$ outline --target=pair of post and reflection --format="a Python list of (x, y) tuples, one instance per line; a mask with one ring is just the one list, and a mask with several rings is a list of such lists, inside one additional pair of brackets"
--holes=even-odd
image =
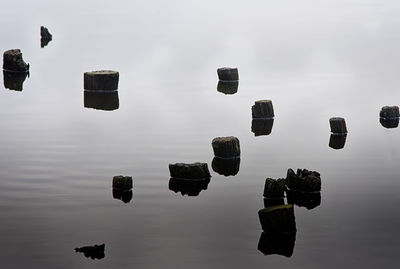
[[(262, 230), (258, 244), (258, 250), (265, 255), (271, 255), (275, 254), (287, 257), (292, 257), (294, 250), (297, 230), (294, 210), (294, 206), (305, 207), (310, 210), (319, 206), (321, 202), (321, 182), (320, 173), (313, 171), (309, 171), (305, 169), (298, 169), (296, 174), (292, 169), (288, 169), (287, 177), (275, 180), (268, 177), (265, 181), (264, 192), (264, 209), (259, 210), (258, 214)], [(285, 192), (286, 196), (287, 204), (285, 204)]]

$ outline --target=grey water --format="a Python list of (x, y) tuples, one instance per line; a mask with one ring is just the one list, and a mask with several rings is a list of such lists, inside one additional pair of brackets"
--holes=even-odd
[[(3, 74), (0, 84), (0, 268), (267, 268), (397, 268), (399, 264), (400, 190), (400, 128), (385, 128), (379, 121), (379, 110), (386, 105), (400, 105), (400, 34), (400, 5), (398, 1), (359, 0), (207, 1), (140, 1), (4, 1), (0, 10), (0, 52), (19, 47), (30, 66), (30, 75), (24, 79), (22, 91), (6, 88)], [(297, 229), (292, 256), (264, 255), (258, 248), (259, 240), (264, 238), (257, 212), (264, 207), (263, 191), (265, 178), (284, 178), (288, 168), (304, 168), (321, 173), (322, 186), (319, 205), (306, 207), (295, 203), (294, 210)], [(117, 70), (120, 74), (118, 94), (105, 111), (95, 104), (84, 106), (83, 72), (105, 69)], [(207, 162), (212, 176), (209, 182), (196, 191), (182, 192), (170, 189), (169, 163)], [(240, 141), (241, 159), (230, 171), (213, 170), (212, 138), (235, 135)], [(274, 122), (252, 126), (251, 106), (260, 99), (272, 99), (275, 112)], [(217, 90), (218, 80), (216, 69), (224, 66), (238, 67), (240, 80), (237, 88), (226, 93)], [(332, 140), (328, 120), (332, 117), (346, 118), (348, 133), (344, 140)], [(115, 175), (133, 176), (133, 194), (113, 194), (112, 180)], [(105, 244), (104, 256), (96, 252), (86, 256), (74, 249)], [(46, 46), (41, 47), (40, 28), (43, 24), (54, 37)]]

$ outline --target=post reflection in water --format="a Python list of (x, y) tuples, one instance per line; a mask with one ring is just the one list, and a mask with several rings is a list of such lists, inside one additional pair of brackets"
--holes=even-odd
[(234, 176), (239, 172), (240, 164), (240, 158), (226, 159), (221, 158), (217, 157), (214, 157), (212, 161), (212, 167), (213, 171), (221, 175), (223, 175), (227, 177), (230, 176)]
[(129, 203), (132, 199), (133, 198), (133, 194), (132, 190), (127, 190), (115, 189), (113, 187), (112, 191), (112, 194), (114, 199), (120, 200), (125, 203)]
[(191, 196), (198, 196), (202, 190), (207, 190), (209, 182), (210, 182), (210, 178), (196, 179), (188, 179), (174, 178), (170, 178), (169, 185), (169, 189), (175, 192), (176, 193), (181, 192), (182, 196), (186, 195)]
[(84, 107), (107, 111), (117, 110), (119, 107), (119, 102), (118, 91), (105, 92), (101, 92), (89, 91), (85, 90), (84, 93)]
[(23, 84), (27, 76), (29, 77), (29, 72), (15, 72), (7, 71), (3, 70), (3, 77), (4, 87), (7, 89), (17, 91), (22, 91), (23, 89)]
[(347, 136), (346, 134), (342, 135), (331, 134), (330, 137), (329, 143), (329, 147), (333, 149), (340, 149), (344, 148)]
[(291, 204), (296, 205), (300, 207), (304, 207), (310, 210), (311, 209), (318, 207), (321, 203), (321, 193), (319, 192), (303, 192), (292, 190), (286, 190), (288, 204)]
[(380, 122), (382, 126), (389, 129), (393, 128), (397, 128), (399, 124), (399, 118), (391, 119), (380, 118)]
[(271, 134), (274, 121), (273, 117), (269, 119), (253, 119), (252, 122), (251, 130), (254, 134), (256, 136), (268, 135)]
[(227, 95), (232, 95), (236, 93), (237, 93), (238, 89), (239, 81), (219, 81), (217, 85), (217, 91), (223, 93)]
[(296, 236), (296, 232), (278, 233), (270, 233), (262, 232), (259, 241), (258, 246), (258, 250), (265, 255), (270, 255), (275, 254), (287, 257), (291, 257), (294, 251)]
[(104, 254), (105, 248), (105, 244), (101, 244), (103, 245), (86, 246), (78, 248), (75, 248), (75, 252), (79, 253), (79, 252), (84, 254), (85, 257), (93, 259), (103, 259), (105, 256), (105, 252)]

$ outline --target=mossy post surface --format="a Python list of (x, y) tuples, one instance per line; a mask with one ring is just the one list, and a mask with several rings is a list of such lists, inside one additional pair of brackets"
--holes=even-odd
[(288, 169), (287, 174), (286, 181), (286, 185), (289, 189), (294, 190), (306, 192), (319, 192), (321, 189), (321, 180), (320, 175), (318, 172), (314, 171), (310, 171), (306, 169), (298, 169), (296, 174), (292, 169)]
[(169, 169), (171, 178), (190, 179), (199, 179), (210, 178), (211, 176), (208, 167), (207, 163), (203, 163), (198, 162), (189, 164), (183, 163), (181, 163), (169, 164)]
[(260, 101), (255, 101), (255, 103), (252, 107), (252, 115), (253, 119), (266, 119), (273, 118), (274, 116), (274, 112), (273, 105), (271, 100), (258, 100)]
[(385, 106), (381, 108), (380, 114), (380, 118), (391, 120), (389, 119), (398, 119), (400, 116), (399, 111), (399, 107), (397, 106)]
[(285, 182), (286, 180), (284, 178), (276, 180), (271, 178), (267, 178), (265, 181), (263, 196), (267, 198), (280, 198), (284, 197), (285, 187)]
[(237, 81), (239, 80), (238, 69), (236, 68), (227, 67), (217, 68), (217, 73), (220, 81)]
[(296, 232), (296, 227), (295, 218), (293, 205), (287, 204), (289, 205), (282, 205), (274, 206), (262, 209), (258, 213), (260, 221), (263, 231), (268, 232)]
[(119, 73), (120, 72), (109, 70), (102, 70), (100, 71), (85, 72), (84, 75), (84, 88), (85, 90), (94, 91), (114, 91), (118, 89)]
[(332, 117), (334, 118), (330, 118), (329, 122), (330, 124), (331, 132), (335, 134), (342, 135), (347, 133), (347, 129), (345, 119), (340, 117)]
[(233, 136), (228, 136), (230, 137), (218, 137), (213, 139), (212, 142), (212, 146), (214, 153), (215, 156), (221, 158), (239, 158), (240, 156), (240, 146), (239, 139)]
[(22, 57), (22, 52), (18, 49), (10, 49), (12, 50), (8, 50), (3, 53), (3, 69), (7, 71), (20, 72), (28, 72), (29, 70), (29, 64), (25, 63)]

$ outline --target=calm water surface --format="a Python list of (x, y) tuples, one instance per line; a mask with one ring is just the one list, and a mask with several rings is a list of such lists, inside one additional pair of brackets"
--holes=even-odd
[[(0, 94), (0, 260), (1, 268), (255, 268), (361, 268), (396, 268), (400, 262), (400, 224), (399, 197), (400, 128), (386, 129), (379, 122), (379, 109), (385, 105), (400, 105), (400, 51), (400, 4), (396, 1), (202, 1), (71, 1), (60, 3), (52, 1), (15, 1), (3, 3), (0, 13), (1, 52), (13, 48), (20, 48), (31, 70), (21, 92), (2, 87)], [(292, 257), (265, 255), (257, 249), (262, 231), (257, 212), (264, 207), (262, 194), (266, 177), (285, 177), (288, 168), (305, 168), (320, 172), (322, 180), (321, 204), (312, 209), (294, 206), (297, 231)], [(104, 111), (84, 107), (83, 72), (110, 68), (119, 71), (119, 109)], [(197, 196), (184, 196), (169, 189), (168, 163), (206, 161), (212, 173), (210, 184)], [(213, 171), (211, 167), (213, 156), (211, 142), (214, 137), (231, 135), (239, 138), (242, 151), (238, 175), (226, 177)], [(251, 129), (251, 107), (258, 99), (272, 99), (276, 111), (271, 135), (255, 136)], [(240, 84), (236, 94), (226, 95), (218, 91), (216, 69), (223, 66), (239, 67)], [(133, 198), (128, 204), (113, 198), (111, 185), (113, 175), (131, 175), (134, 181)], [(329, 117), (345, 117), (349, 131), (344, 148), (337, 150), (330, 148)], [(73, 250), (78, 247), (105, 243), (105, 258), (92, 260)], [(40, 25), (48, 26), (54, 39), (45, 47), (40, 48)]]

